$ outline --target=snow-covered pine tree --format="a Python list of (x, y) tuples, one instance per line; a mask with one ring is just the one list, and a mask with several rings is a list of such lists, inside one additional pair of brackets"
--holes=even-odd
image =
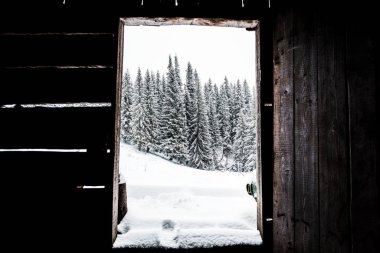
[(152, 116), (151, 114), (152, 122), (152, 146), (155, 152), (159, 151), (161, 145), (160, 138), (160, 127), (159, 129), (160, 123), (161, 109), (160, 100), (161, 102), (160, 95), (160, 79), (159, 74), (154, 74), (152, 70), (151, 73), (151, 87), (150, 91), (151, 97), (150, 96), (152, 111)]
[(195, 83), (194, 72), (190, 62), (188, 62), (186, 73), (185, 92), (185, 100), (186, 114), (186, 118), (188, 129), (188, 140), (189, 150), (191, 144), (194, 140), (195, 136), (195, 132), (197, 121), (198, 112), (196, 88)]
[(143, 146), (143, 133), (144, 135), (142, 128), (143, 112), (141, 98), (142, 100), (142, 90), (143, 82), (142, 77), (141, 70), (142, 69), (138, 68), (136, 79), (133, 91), (132, 118), (132, 143), (136, 145), (137, 146), (139, 150), (141, 150)]
[(242, 108), (243, 101), (242, 94), (242, 89), (241, 84), (239, 78), (236, 83), (233, 87), (233, 100), (232, 104), (231, 121), (231, 135), (232, 145), (234, 148), (234, 144), (235, 136), (237, 132), (237, 126), (240, 119), (239, 120), (240, 115), (240, 111)]
[(174, 73), (174, 69), (171, 56), (169, 55), (168, 69), (165, 87), (163, 104), (162, 113), (162, 134), (164, 151), (171, 159), (173, 158), (174, 140), (173, 119), (176, 116), (175, 111), (175, 93), (176, 91), (174, 85), (175, 80)]
[(233, 87), (232, 82), (231, 84), (226, 76), (224, 79), (223, 85), (224, 87), (227, 100), (227, 105), (229, 109), (229, 116), (230, 114), (229, 122), (230, 126), (229, 127), (230, 132), (229, 133), (229, 141), (231, 149), (232, 152), (232, 142), (233, 144), (232, 130), (233, 126), (232, 121), (233, 108), (234, 100), (233, 91)]
[(231, 84), (226, 76), (225, 76), (223, 84), (227, 98), (228, 106), (230, 109), (231, 110), (230, 113), (232, 113), (232, 107), (234, 99), (233, 92), (233, 87), (232, 82)]
[(162, 150), (162, 135), (161, 131), (162, 125), (162, 118), (161, 120), (162, 114), (162, 110), (164, 93), (162, 83), (161, 75), (159, 71), (157, 71), (156, 74), (155, 82), (156, 100), (156, 106), (155, 110), (157, 111), (155, 126), (156, 128), (155, 132), (156, 144), (156, 152), (161, 152)]
[(255, 167), (256, 144), (255, 141), (255, 126), (252, 109), (252, 97), (247, 82), (244, 82), (244, 90), (242, 94), (242, 107), (240, 111), (236, 127), (236, 131), (233, 150), (234, 150), (234, 156), (235, 162), (240, 171), (246, 172), (248, 171), (252, 171)]
[(159, 111), (160, 111), (159, 115), (161, 114), (162, 106), (163, 90), (162, 84), (161, 75), (159, 71), (157, 71), (156, 74), (156, 89), (158, 93), (158, 97)]
[(168, 102), (169, 97), (167, 96), (166, 85), (166, 79), (167, 73), (164, 73), (161, 78), (160, 87), (160, 95), (159, 99), (160, 107), (160, 113), (158, 129), (159, 128), (157, 139), (158, 137), (160, 145), (158, 152), (162, 153), (166, 153), (167, 152), (166, 145), (166, 141), (168, 133), (168, 129), (166, 123), (168, 122), (166, 117), (164, 113), (165, 113), (165, 109)]
[(133, 85), (130, 77), (129, 70), (127, 70), (125, 74), (124, 74), (122, 86), (122, 96), (121, 123), (121, 132), (122, 142), (130, 144), (132, 139), (132, 124), (131, 120), (132, 120), (133, 90)]
[(215, 96), (216, 102), (216, 110), (218, 121), (219, 127), (220, 125), (220, 102), (221, 102), (219, 89), (216, 83), (214, 83), (213, 88)]
[(162, 116), (164, 128), (164, 140), (165, 152), (171, 159), (175, 159), (181, 163), (185, 163), (188, 159), (187, 129), (185, 106), (181, 83), (178, 60), (175, 56), (175, 66), (173, 66), (171, 55), (169, 57), (169, 62), (168, 67), (166, 89)]
[(245, 114), (246, 131), (244, 142), (244, 147), (245, 151), (244, 152), (245, 156), (243, 158), (242, 162), (244, 167), (246, 171), (250, 171), (256, 168), (257, 143), (256, 138), (256, 114), (254, 110), (255, 107), (253, 98), (252, 93), (246, 80), (244, 80), (243, 85), (243, 95), (244, 99), (243, 110), (243, 114)]
[(226, 167), (228, 163), (228, 159), (231, 154), (232, 149), (231, 134), (231, 117), (227, 94), (226, 90), (224, 85), (222, 85), (220, 89), (220, 105), (219, 109), (220, 121), (220, 131), (221, 135), (223, 152), (222, 152), (226, 160), (226, 163), (224, 167)]
[(176, 55), (174, 59), (175, 66), (174, 71), (175, 69), (175, 76), (178, 93), (177, 95), (178, 125), (178, 131), (176, 147), (177, 153), (177, 158), (180, 163), (187, 164), (189, 161), (189, 155), (188, 132), (188, 128), (186, 116), (185, 95), (180, 74), (180, 66)]
[(213, 159), (212, 156), (212, 138), (209, 131), (209, 125), (207, 113), (201, 87), (200, 86), (200, 81), (196, 70), (194, 70), (194, 78), (196, 90), (197, 98), (197, 123), (195, 129), (194, 136), (194, 140), (191, 144), (190, 149), (190, 158), (191, 164), (195, 167), (199, 169), (203, 169), (208, 170), (212, 168)]
[(220, 134), (219, 121), (217, 116), (216, 103), (216, 97), (214, 92), (212, 82), (210, 78), (208, 82), (205, 86), (205, 103), (208, 108), (206, 109), (208, 114), (209, 122), (209, 128), (212, 139), (212, 146), (211, 144), (212, 149), (213, 165), (215, 169), (219, 169), (220, 168), (219, 161), (219, 155), (218, 155), (221, 145), (221, 139)]
[(144, 148), (146, 152), (150, 152), (152, 148), (154, 148), (153, 124), (154, 118), (152, 117), (154, 117), (153, 113), (154, 113), (152, 104), (153, 100), (152, 96), (153, 96), (151, 75), (149, 71), (147, 69), (143, 83), (142, 90), (142, 99), (141, 97), (142, 109), (143, 113), (142, 114), (142, 127), (143, 135), (141, 140), (143, 144), (143, 148)]

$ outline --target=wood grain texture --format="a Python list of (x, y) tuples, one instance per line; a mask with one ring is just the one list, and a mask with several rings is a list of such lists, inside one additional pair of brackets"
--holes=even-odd
[(86, 69), (78, 68), (63, 69), (51, 68), (46, 68), (34, 69), (31, 68), (27, 69), (14, 69), (0, 70), (0, 105), (16, 103), (16, 104), (39, 103), (96, 102), (112, 102), (112, 86), (109, 82), (114, 79), (115, 72), (113, 69), (91, 68)]
[(111, 134), (113, 125), (112, 120), (112, 110), (108, 107), (95, 108), (28, 108), (0, 109), (0, 117), (3, 121), (0, 125), (0, 148), (6, 149), (19, 148), (72, 148), (81, 149), (79, 148), (90, 149), (105, 150), (110, 147), (112, 142), (110, 134)]
[(349, 123), (347, 115), (348, 110), (345, 74), (345, 34), (343, 22), (334, 17), (334, 13), (320, 14), (319, 19), (318, 42), (318, 102), (319, 148), (319, 183), (320, 197), (319, 201), (320, 211), (320, 252), (351, 252), (350, 229), (350, 190), (349, 186), (350, 178), (348, 158), (348, 134), (347, 127)]
[(296, 8), (294, 14), (294, 94), (295, 98), (294, 113), (294, 123), (295, 173), (295, 236), (295, 252), (319, 252), (319, 216), (318, 153), (318, 108), (317, 101), (318, 97), (317, 62), (317, 50), (316, 23), (315, 12)]
[(114, 113), (113, 122), (114, 120), (113, 139), (114, 146), (113, 149), (113, 154), (114, 160), (113, 160), (112, 183), (112, 212), (109, 213), (112, 214), (111, 220), (112, 232), (112, 244), (116, 239), (117, 235), (118, 213), (119, 181), (120, 183), (119, 168), (120, 155), (121, 133), (121, 111), (122, 89), (123, 67), (124, 40), (124, 25), (119, 21), (118, 34), (118, 39), (115, 44), (115, 48), (116, 46), (118, 55), (116, 64), (117, 64), (117, 74), (115, 82), (114, 99)]
[(274, 162), (273, 185), (273, 252), (294, 252), (295, 243), (294, 226), (294, 126), (294, 96), (293, 73), (293, 12), (290, 10), (276, 14), (274, 29), (274, 50), (273, 54), (274, 60), (274, 138)]
[(260, 34), (261, 30), (259, 25), (256, 34), (256, 56), (257, 60), (256, 71), (257, 99), (256, 101), (257, 105), (256, 109), (257, 117), (257, 165), (256, 163), (257, 168), (256, 172), (257, 186), (257, 227), (260, 233), (263, 238), (264, 233), (263, 198), (262, 194), (263, 190), (263, 184), (262, 169), (263, 171), (262, 162), (262, 152), (261, 145), (262, 141), (261, 113), (261, 85), (262, 87), (261, 79), (262, 81), (261, 74), (261, 47)]
[(92, 34), (80, 33), (78, 34), (40, 34), (36, 35), (24, 34), (19, 35), (9, 34), (0, 34), (0, 67), (29, 66), (60, 66), (97, 65), (112, 65), (116, 56), (115, 48), (113, 46), (114, 40), (113, 33), (105, 34)]
[(378, 186), (376, 177), (379, 170), (378, 166), (377, 157), (378, 142), (376, 140), (378, 129), (376, 118), (376, 91), (378, 84), (376, 81), (376, 48), (374, 32), (366, 19), (352, 26), (348, 26), (346, 41), (346, 53), (347, 79), (349, 99), (350, 139), (351, 192), (352, 196), (352, 207), (351, 211), (352, 219), (352, 244), (353, 252), (380, 252), (380, 247), (379, 245), (380, 237), (379, 231), (380, 227), (379, 215), (380, 211), (379, 205)]

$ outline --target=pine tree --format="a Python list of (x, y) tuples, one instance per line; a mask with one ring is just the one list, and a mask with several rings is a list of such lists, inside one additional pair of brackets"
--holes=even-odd
[(167, 117), (165, 115), (168, 103), (170, 103), (168, 101), (169, 97), (167, 96), (166, 83), (166, 75), (168, 75), (164, 73), (161, 78), (160, 87), (160, 92), (159, 101), (160, 109), (159, 107), (160, 112), (159, 116), (160, 115), (158, 123), (158, 129), (159, 129), (157, 138), (159, 141), (159, 148), (158, 146), (159, 152), (163, 153), (167, 152), (166, 146), (166, 142), (168, 134), (168, 128), (166, 124), (168, 121)]
[(178, 93), (177, 96), (177, 101), (178, 121), (177, 140), (176, 144), (177, 158), (180, 163), (188, 163), (189, 155), (188, 132), (188, 128), (186, 116), (185, 95), (180, 74), (180, 68), (177, 55), (174, 59), (175, 65), (175, 76)]
[(221, 146), (220, 130), (218, 116), (217, 118), (216, 102), (216, 97), (213, 88), (211, 79), (210, 78), (208, 82), (205, 86), (205, 103), (207, 107), (207, 112), (209, 120), (209, 128), (212, 139), (211, 145), (213, 154), (213, 163), (215, 168), (217, 169), (220, 167), (219, 162), (218, 153)]
[[(220, 122), (221, 117), (220, 112), (220, 105), (221, 101), (219, 88), (218, 87), (216, 83), (214, 83), (213, 87), (215, 98), (216, 106), (216, 110), (218, 121), (219, 127), (221, 126)], [(220, 132), (220, 129), (219, 130)]]
[(143, 133), (142, 126), (143, 112), (141, 98), (142, 100), (142, 90), (143, 82), (140, 68), (138, 68), (135, 84), (133, 92), (132, 117), (132, 141), (136, 146), (137, 144), (138, 149), (141, 150), (143, 146)]
[(234, 147), (235, 134), (236, 136), (237, 130), (237, 126), (240, 119), (238, 118), (242, 115), (240, 115), (240, 111), (242, 108), (243, 101), (242, 96), (242, 90), (240, 80), (237, 80), (237, 82), (233, 87), (233, 98), (232, 107), (230, 110), (232, 109), (231, 116), (231, 136), (232, 144)]
[(255, 126), (252, 108), (252, 97), (247, 82), (244, 82), (244, 91), (242, 94), (241, 103), (242, 101), (242, 107), (239, 113), (238, 121), (236, 125), (236, 132), (234, 142), (234, 156), (235, 162), (239, 169), (239, 170), (244, 172), (251, 171), (255, 168), (255, 161), (256, 149), (255, 136), (256, 138), (255, 130)]
[(195, 128), (194, 137), (194, 141), (191, 143), (190, 150), (191, 157), (190, 155), (191, 164), (195, 167), (199, 169), (205, 169), (207, 170), (212, 169), (213, 158), (212, 157), (212, 138), (209, 132), (209, 125), (208, 118), (203, 97), (199, 79), (196, 70), (194, 72), (194, 77), (196, 89), (197, 99), (197, 123)]
[(141, 141), (146, 152), (150, 152), (151, 149), (154, 148), (154, 139), (153, 132), (154, 124), (153, 126), (154, 121), (153, 100), (153, 93), (152, 86), (153, 88), (150, 71), (147, 69), (143, 83), (142, 90), (142, 96), (141, 100), (142, 106), (142, 127), (143, 135)]
[[(187, 66), (186, 74), (185, 91), (185, 100), (186, 114), (186, 118), (188, 130), (188, 140), (189, 150), (191, 144), (194, 140), (194, 135), (196, 127), (197, 121), (198, 111), (197, 113), (198, 108), (197, 103), (197, 98), (195, 82), (194, 72), (190, 62), (189, 62)], [(197, 82), (199, 82), (198, 76), (197, 78)]]
[(160, 77), (158, 73), (155, 75), (152, 70), (151, 75), (151, 82), (150, 95), (151, 93), (150, 101), (152, 109), (152, 116), (151, 114), (152, 122), (152, 146), (155, 152), (159, 151), (161, 146), (160, 131), (161, 108), (160, 89)]
[(168, 66), (167, 79), (163, 109), (163, 114), (162, 116), (164, 128), (163, 130), (165, 151), (169, 155), (171, 159), (175, 159), (183, 164), (188, 158), (187, 129), (187, 128), (184, 98), (181, 86), (181, 81), (180, 77), (178, 60), (175, 56), (175, 66), (173, 66), (171, 56), (169, 56), (169, 62)]
[[(229, 138), (228, 142), (231, 149), (230, 151), (232, 152), (232, 148), (233, 138), (232, 134), (233, 124), (232, 119), (233, 121), (233, 107), (234, 101), (233, 90), (233, 86), (226, 77), (225, 77), (223, 85), (226, 97), (227, 104), (226, 106), (228, 107), (229, 111), (229, 120), (228, 118), (229, 125), (228, 130), (229, 128), (229, 134), (228, 138)], [(229, 151), (228, 153), (224, 153), (227, 155), (231, 154), (230, 153)]]
[(227, 160), (232, 150), (231, 133), (231, 117), (227, 94), (225, 87), (226, 86), (221, 86), (220, 93), (220, 105), (219, 109), (220, 121), (220, 130), (222, 142), (223, 154), (226, 158), (226, 166), (228, 162), (228, 160)]
[(122, 102), (121, 107), (122, 105), (121, 114), (121, 133), (122, 141), (125, 143), (131, 143), (132, 137), (132, 109), (133, 101), (132, 103), (133, 97), (133, 85), (130, 76), (129, 71), (127, 70), (124, 76), (122, 86)]
[(256, 157), (257, 153), (256, 146), (256, 114), (254, 110), (255, 106), (250, 89), (246, 80), (244, 80), (243, 87), (243, 97), (245, 98), (243, 108), (243, 112), (246, 116), (245, 115), (246, 131), (247, 131), (245, 136), (244, 143), (245, 155), (242, 162), (245, 169), (245, 171), (250, 171), (256, 168)]

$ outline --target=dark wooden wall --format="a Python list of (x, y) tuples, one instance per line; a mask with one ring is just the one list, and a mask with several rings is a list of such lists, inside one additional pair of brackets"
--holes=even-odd
[[(34, 148), (55, 149), (87, 149), (84, 153), (66, 152), (0, 152), (2, 233), (4, 237), (2, 246), (17, 249), (77, 249), (82, 247), (109, 248), (115, 236), (112, 209), (117, 199), (114, 170), (115, 148), (115, 113), (117, 109), (117, 94), (116, 85), (118, 52), (119, 18), (133, 16), (155, 16), (214, 17), (248, 19), (262, 18), (260, 12), (268, 9), (267, 1), (244, 1), (245, 9), (241, 8), (241, 1), (218, 2), (220, 8), (216, 8), (213, 1), (179, 1), (177, 8), (171, 0), (145, 1), (145, 8), (140, 1), (117, 1), (107, 4), (86, 0), (78, 1), (22, 1), (16, 0), (0, 2), (0, 105), (13, 104), (92, 102), (110, 103), (110, 106), (90, 108), (0, 108), (0, 149)], [(273, 27), (273, 44), (264, 36), (260, 43), (273, 46), (273, 52), (260, 54), (261, 67), (264, 89), (262, 103), (273, 103), (273, 146), (273, 252), (379, 252), (379, 138), (377, 129), (379, 108), (379, 42), (376, 35), (375, 14), (368, 9), (346, 13), (340, 9), (277, 8), (273, 2), (270, 11), (272, 19), (266, 19), (264, 35)], [(269, 144), (265, 141), (265, 164), (271, 174)], [(273, 98), (268, 93), (268, 82), (273, 68)], [(104, 189), (81, 189), (80, 185), (105, 185)], [(264, 209), (263, 216), (265, 225), (268, 214)], [(269, 106), (263, 110), (271, 115), (272, 110)], [(267, 113), (264, 117), (266, 124), (270, 121)]]
[[(5, 239), (0, 247), (31, 250), (48, 249), (54, 252), (57, 247), (68, 250), (82, 248), (110, 248), (112, 244), (113, 168), (114, 147), (116, 82), (118, 33), (118, 19), (113, 16), (88, 14), (83, 15), (81, 10), (68, 9), (57, 1), (45, 5), (37, 1), (28, 5), (21, 1), (16, 1), (13, 6), (1, 6), (0, 31), (0, 107), (11, 104), (16, 104), (16, 108), (0, 108), (0, 148), (8, 151), (0, 152), (2, 209), (4, 224), (2, 228)], [(24, 104), (79, 103), (104, 103), (97, 107), (53, 108), (38, 107), (24, 108)], [(19, 152), (8, 149), (49, 149), (43, 152), (37, 151)], [(84, 185), (106, 187), (97, 189), (83, 189)], [(69, 149), (69, 152), (57, 152), (53, 149)], [(72, 149), (84, 149), (86, 152), (73, 152)]]
[[(14, 0), (0, 2), (0, 149), (9, 150), (0, 152), (0, 164), (4, 183), (1, 189), (3, 219), (11, 221), (7, 226), (1, 226), (8, 244), (16, 249), (49, 249), (54, 252), (57, 247), (68, 250), (87, 249), (110, 249), (115, 234), (118, 188), (117, 179), (118, 145), (118, 131), (115, 127), (115, 120), (118, 121), (118, 96), (120, 92), (116, 83), (120, 68), (117, 60), (123, 56), (118, 48), (122, 31), (119, 26), (121, 17), (151, 16), (172, 17), (209, 17), (244, 19), (255, 19), (257, 15), (266, 5), (266, 1), (245, 0), (244, 9), (241, 1), (226, 1), (217, 4), (220, 8), (215, 9), (215, 2), (206, 0), (190, 1), (177, 0), (177, 7), (174, 0), (145, 0), (143, 6), (141, 0), (94, 1), (86, 0), (69, 0), (31, 1)], [(108, 103), (110, 106), (65, 108), (22, 108), (23, 104), (68, 103)], [(86, 152), (57, 152), (52, 149), (86, 149)], [(51, 149), (43, 152), (32, 151), (16, 152), (9, 149)], [(82, 189), (83, 185), (103, 185), (105, 189)], [(10, 104), (16, 104), (16, 108), (2, 108)]]
[(336, 9), (332, 8), (279, 8), (274, 11), (273, 57), (274, 69), (274, 205), (274, 220), (273, 227), (274, 252), (379, 252), (380, 232), (379, 208), (378, 113), (379, 57), (378, 28), (374, 25), (375, 15), (369, 8), (354, 10), (342, 8)]

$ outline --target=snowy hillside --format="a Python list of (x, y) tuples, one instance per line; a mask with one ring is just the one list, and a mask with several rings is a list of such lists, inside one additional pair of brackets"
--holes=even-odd
[(120, 171), (124, 176), (127, 182), (128, 212), (118, 227), (120, 233), (113, 247), (157, 247), (180, 248), (223, 246), (241, 244), (261, 244), (261, 238), (256, 228), (256, 203), (252, 197), (246, 193), (245, 185), (255, 178), (253, 173), (220, 172), (199, 170), (175, 164), (154, 155), (137, 151), (134, 147), (122, 144), (121, 151)]

